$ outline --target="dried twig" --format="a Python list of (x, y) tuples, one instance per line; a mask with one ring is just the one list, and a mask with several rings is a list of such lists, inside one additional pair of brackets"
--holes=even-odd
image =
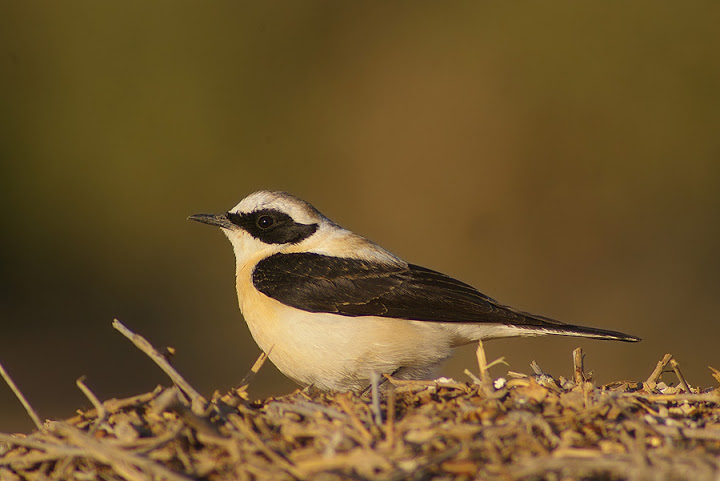
[(127, 338), (138, 348), (151, 358), (171, 379), (178, 387), (189, 398), (193, 411), (199, 415), (203, 415), (208, 401), (195, 390), (169, 363), (166, 357), (160, 354), (145, 338), (140, 335), (136, 334), (123, 325), (119, 320), (115, 319), (112, 324), (114, 328), (124, 335)]
[(479, 378), (468, 369), (464, 369), (464, 374), (466, 374), (473, 382), (474, 383), (479, 385), (483, 383), (482, 382), (480, 378)]
[(487, 360), (482, 341), (478, 340), (478, 346), (476, 350), (476, 356), (478, 363), (482, 391), (487, 395), (491, 394), (494, 390), (493, 389), (493, 382), (492, 378), (489, 373), (488, 368)]
[(711, 373), (715, 380), (719, 383), (720, 383), (720, 370), (716, 369), (711, 366), (708, 366), (708, 367), (711, 371)]
[(251, 380), (255, 377), (264, 364), (272, 350), (272, 346), (268, 352), (269, 353), (262, 352), (256, 360), (251, 369), (243, 378), (240, 383), (240, 387), (235, 390), (237, 391), (242, 391), (246, 390), (249, 385)]
[(73, 455), (73, 453), (80, 452), (75, 447), (63, 446), (56, 442), (51, 442), (33, 437), (20, 437), (24, 435), (13, 435), (2, 433), (0, 433), (0, 442), (4, 442), (10, 445), (21, 446), (45, 451), (54, 450), (62, 452), (62, 455)]
[(440, 387), (445, 388), (467, 390), (467, 384), (451, 381), (447, 381), (443, 379), (429, 380), (396, 379), (387, 374), (382, 375), (388, 380), (388, 382), (395, 386), (401, 387), (409, 387), (418, 389), (431, 388), (436, 388)]
[(651, 374), (645, 382), (645, 384), (649, 385), (653, 383), (656, 383), (664, 371), (667, 365), (672, 358), (672, 354), (665, 354), (661, 361), (658, 362), (655, 368)]
[(96, 419), (93, 427), (90, 432), (92, 433), (107, 417), (107, 412), (104, 406), (95, 395), (84, 383), (85, 375), (76, 380), (76, 385), (83, 393), (93, 405), (97, 413), (97, 419)]
[(487, 370), (494, 366), (502, 364), (508, 367), (508, 363), (505, 361), (505, 357), (504, 356), (494, 360), (487, 364), (486, 369)]
[(0, 374), (11, 389), (17, 398), (21, 403), (37, 428), (39, 430), (43, 430), (43, 425), (39, 417), (34, 409), (30, 404), (16, 385), (0, 362)]
[(582, 348), (578, 347), (573, 352), (574, 379), (575, 384), (580, 385), (586, 381), (586, 378), (584, 370), (584, 354)]
[[(105, 401), (102, 404), (108, 414), (111, 414), (125, 408), (135, 406), (142, 405), (151, 401), (156, 398), (159, 393), (163, 391), (163, 387), (159, 386), (151, 392), (120, 399), (113, 398)], [(97, 409), (92, 409), (67, 420), (68, 423), (73, 424), (80, 421), (78, 420), (96, 417), (99, 415)]]
[(542, 376), (545, 375), (545, 374), (539, 365), (535, 360), (533, 360), (530, 365), (531, 369), (533, 370), (534, 374), (538, 376)]
[(683, 389), (688, 393), (693, 393), (686, 381), (679, 368), (679, 363), (675, 359), (671, 359), (670, 363), (672, 368), (676, 375)]
[(720, 395), (714, 391), (709, 393), (697, 394), (686, 394), (682, 393), (676, 394), (654, 394), (646, 395), (634, 393), (622, 393), (621, 397), (629, 397), (642, 399), (651, 402), (664, 401), (687, 402), (685, 401), (696, 402), (712, 402), (720, 405)]

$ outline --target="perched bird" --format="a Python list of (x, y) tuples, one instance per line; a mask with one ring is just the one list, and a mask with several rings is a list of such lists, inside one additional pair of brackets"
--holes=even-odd
[(614, 331), (568, 324), (506, 306), (483, 294), (471, 286), (439, 272), (408, 263), (376, 244), (334, 223), (310, 204), (285, 192), (260, 191), (249, 195), (227, 213), (191, 215), (189, 219), (220, 227), (232, 244), (236, 258), (236, 283), (239, 305), (253, 338), (281, 372), (302, 385), (312, 385), (322, 390), (344, 391), (366, 389), (374, 375), (389, 374), (401, 379), (421, 379), (431, 375), (442, 362), (451, 356), (453, 348), (478, 340), (546, 335), (550, 334), (625, 341), (639, 341), (637, 337)]

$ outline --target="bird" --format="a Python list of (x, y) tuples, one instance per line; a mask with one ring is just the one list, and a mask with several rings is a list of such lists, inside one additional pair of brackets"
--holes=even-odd
[(225, 214), (192, 214), (188, 219), (220, 228), (230, 241), (236, 258), (236, 288), (240, 310), (256, 343), (282, 373), (302, 386), (311, 386), (323, 391), (363, 391), (380, 375), (390, 375), (397, 379), (429, 379), (458, 346), (487, 339), (557, 335), (634, 342), (641, 338), (620, 332), (565, 323), (504, 305), (467, 284), (439, 272), (409, 263), (377, 244), (336, 224), (309, 203), (286, 192), (261, 190), (247, 196)]

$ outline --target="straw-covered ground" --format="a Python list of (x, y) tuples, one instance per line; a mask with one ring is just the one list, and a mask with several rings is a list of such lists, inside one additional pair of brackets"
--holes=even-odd
[[(29, 403), (25, 405), (40, 427), (30, 435), (0, 434), (0, 480), (274, 480), (403, 480), (472, 480), (720, 480), (720, 390), (689, 387), (672, 356), (665, 357), (645, 382), (619, 382), (604, 386), (594, 385), (582, 368), (582, 352), (575, 350), (575, 379), (554, 378), (534, 364), (532, 374), (509, 373), (506, 378), (490, 379), (481, 345), (478, 351), (477, 377), (469, 373), (470, 382), (441, 381), (427, 382), (384, 380), (379, 398), (374, 403), (371, 394), (326, 394), (301, 390), (287, 396), (251, 402), (246, 395), (247, 379), (239, 389), (206, 401), (143, 339), (116, 322), (115, 326), (151, 357), (171, 376), (174, 386), (126, 399), (99, 402), (80, 380), (78, 384), (96, 408), (64, 421), (39, 422)], [(6, 376), (19, 398), (23, 397)]]

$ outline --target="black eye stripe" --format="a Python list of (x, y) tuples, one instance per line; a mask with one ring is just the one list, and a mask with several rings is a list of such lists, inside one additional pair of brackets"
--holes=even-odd
[(287, 213), (272, 209), (264, 209), (242, 214), (234, 213), (227, 213), (226, 216), (231, 222), (249, 233), (254, 237), (268, 244), (276, 244), (297, 243), (312, 235), (318, 229), (318, 224), (303, 224), (296, 222)]
[(229, 221), (239, 227), (243, 227), (244, 223), (245, 223), (242, 215), (235, 213), (227, 212), (226, 215)]

